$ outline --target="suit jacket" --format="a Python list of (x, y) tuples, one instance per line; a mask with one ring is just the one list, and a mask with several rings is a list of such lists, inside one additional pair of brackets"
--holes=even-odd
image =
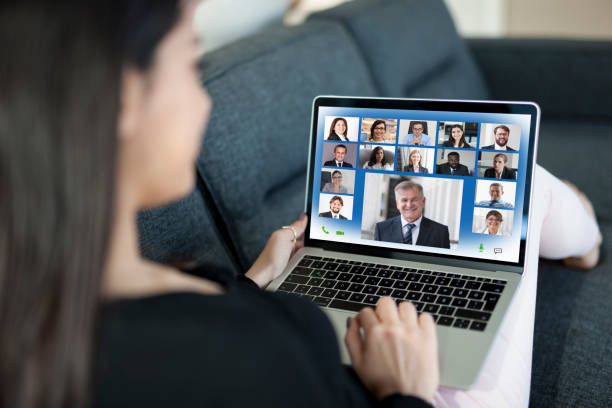
[[(416, 245), (445, 248), (450, 248), (449, 231), (447, 226), (436, 222), (425, 217), (423, 217), (419, 228), (419, 232)], [(401, 215), (384, 221), (378, 222), (375, 228), (375, 240), (380, 241), (403, 243), (403, 239), (401, 219)]]
[[(327, 212), (321, 213), (320, 212), (319, 217), (329, 218), (333, 218), (332, 213), (331, 211), (329, 211)], [(344, 220), (348, 219), (340, 214), (339, 215), (339, 219), (344, 219)]]
[(348, 141), (348, 138), (345, 140), (341, 138), (334, 132), (331, 136), (329, 136), (327, 140), (342, 141)]
[[(504, 168), (502, 172), (501, 179), (516, 179), (516, 171), (505, 167)], [(489, 178), (496, 178), (495, 172), (495, 168), (489, 168), (485, 170), (484, 177)]]
[[(407, 165), (406, 167), (405, 165), (403, 171), (406, 172), (414, 172), (413, 165)], [(419, 172), (417, 173), (423, 173), (428, 174), (429, 172), (427, 168), (420, 166), (419, 168)]]
[[(485, 146), (481, 147), (481, 149), (494, 150), (495, 150), (495, 145), (493, 144), (494, 145)], [(506, 146), (507, 151), (515, 151), (515, 150), (508, 146)]]
[[(330, 166), (337, 167), (336, 162), (335, 160), (329, 160), (331, 161), (326, 161), (324, 164), (324, 166)], [(353, 167), (352, 164), (348, 163), (349, 162), (344, 161), (341, 167), (351, 168)]]
[[(466, 176), (470, 176), (468, 168), (464, 165), (463, 164), (459, 164), (453, 175)], [(448, 162), (443, 164), (437, 166), (437, 174), (451, 174), (451, 168)]]

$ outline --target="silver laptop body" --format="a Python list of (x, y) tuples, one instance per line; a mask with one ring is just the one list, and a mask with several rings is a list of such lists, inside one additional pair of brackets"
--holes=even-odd
[[(305, 212), (309, 217), (304, 247), (292, 257), (285, 271), (269, 285), (268, 290), (279, 290), (306, 297), (322, 307), (336, 328), (344, 363), (350, 363), (344, 340), (347, 318), (378, 298), (377, 292), (391, 296), (398, 301), (411, 301), (435, 315), (439, 346), (441, 385), (468, 390), (476, 379), (521, 280), (527, 245), (538, 245), (527, 241), (540, 112), (537, 104), (519, 102), (431, 100), (320, 96), (313, 101)], [(427, 200), (422, 215), (448, 227), (450, 249), (443, 239), (439, 247), (406, 243), (406, 233), (403, 242), (385, 242), (383, 227), (404, 214), (393, 197), (393, 185), (405, 180), (421, 184)], [(392, 167), (375, 169), (367, 164), (377, 146), (394, 155)], [(429, 173), (419, 174), (408, 171), (406, 157), (417, 148)], [(506, 168), (515, 178), (498, 179), (491, 177), (490, 167), (496, 169), (492, 159), (504, 158), (499, 153), (506, 155)], [(470, 175), (446, 174), (452, 151), (457, 152)], [(457, 125), (461, 127), (468, 147), (458, 149), (444, 145)], [(335, 214), (330, 201), (329, 212), (345, 218), (328, 218), (326, 210), (330, 196), (343, 198), (340, 213)], [(385, 122), (385, 139), (376, 141), (371, 138), (376, 120)], [(418, 122), (427, 128), (428, 144), (412, 146), (406, 137), (412, 135), (424, 142)], [(339, 145), (345, 146), (344, 162), (352, 167), (338, 167), (334, 150)], [(347, 131), (336, 139), (330, 126), (343, 120)], [(334, 188), (332, 174), (343, 176), (344, 189)], [(505, 129), (510, 133), (505, 146), (514, 150), (500, 150), (497, 137), (503, 143)], [(491, 191), (502, 186), (504, 200), (495, 201)], [(492, 216), (500, 222), (497, 231), (488, 223)], [(368, 273), (363, 279), (353, 276)], [(364, 289), (357, 293), (348, 289)], [(391, 239), (401, 240), (397, 234)]]

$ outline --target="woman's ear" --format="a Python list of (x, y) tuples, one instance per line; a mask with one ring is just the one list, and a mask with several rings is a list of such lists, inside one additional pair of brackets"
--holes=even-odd
[(133, 139), (136, 135), (141, 124), (145, 97), (145, 79), (143, 73), (133, 67), (125, 67), (122, 71), (121, 79), (120, 100), (119, 104), (120, 108), (118, 119), (118, 136), (120, 142), (125, 142)]

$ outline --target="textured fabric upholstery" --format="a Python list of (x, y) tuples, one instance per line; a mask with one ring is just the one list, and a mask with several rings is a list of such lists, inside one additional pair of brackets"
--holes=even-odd
[(371, 78), (359, 51), (343, 28), (337, 24), (313, 23), (299, 28), (277, 27), (209, 55), (209, 64), (204, 67), (203, 80), (215, 103), (199, 162), (198, 168), (210, 189), (237, 250), (240, 261), (244, 267), (250, 264), (261, 250), (272, 231), (294, 220), (304, 208), (305, 181), (312, 100), (318, 94), (367, 95), (376, 94)]
[(488, 93), (481, 76), (469, 53), (463, 40), (458, 36), (449, 14), (443, 2), (438, 0), (369, 0), (349, 2), (339, 7), (311, 16), (312, 21), (324, 19), (341, 22), (354, 37), (367, 63), (376, 84), (384, 96), (395, 97), (450, 98), (469, 99), (487, 99)]
[(221, 266), (228, 270), (236, 272), (231, 257), (224, 244), (219, 238), (216, 228), (199, 189), (197, 189), (186, 198), (161, 208), (147, 210), (140, 213), (138, 219), (141, 250), (144, 256), (157, 262), (172, 264), (189, 267), (183, 263), (196, 264), (211, 264)]

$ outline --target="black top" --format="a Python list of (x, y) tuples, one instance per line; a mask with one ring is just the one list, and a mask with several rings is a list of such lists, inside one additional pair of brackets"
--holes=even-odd
[(380, 401), (373, 401), (350, 368), (342, 365), (334, 331), (325, 314), (312, 304), (293, 295), (262, 291), (246, 277), (226, 283), (226, 294), (206, 295), (196, 293), (172, 293), (142, 298), (124, 299), (103, 304), (99, 313), (93, 364), (93, 407), (254, 407), (352, 407), (369, 406), (392, 407), (430, 407), (421, 399), (395, 394)]

